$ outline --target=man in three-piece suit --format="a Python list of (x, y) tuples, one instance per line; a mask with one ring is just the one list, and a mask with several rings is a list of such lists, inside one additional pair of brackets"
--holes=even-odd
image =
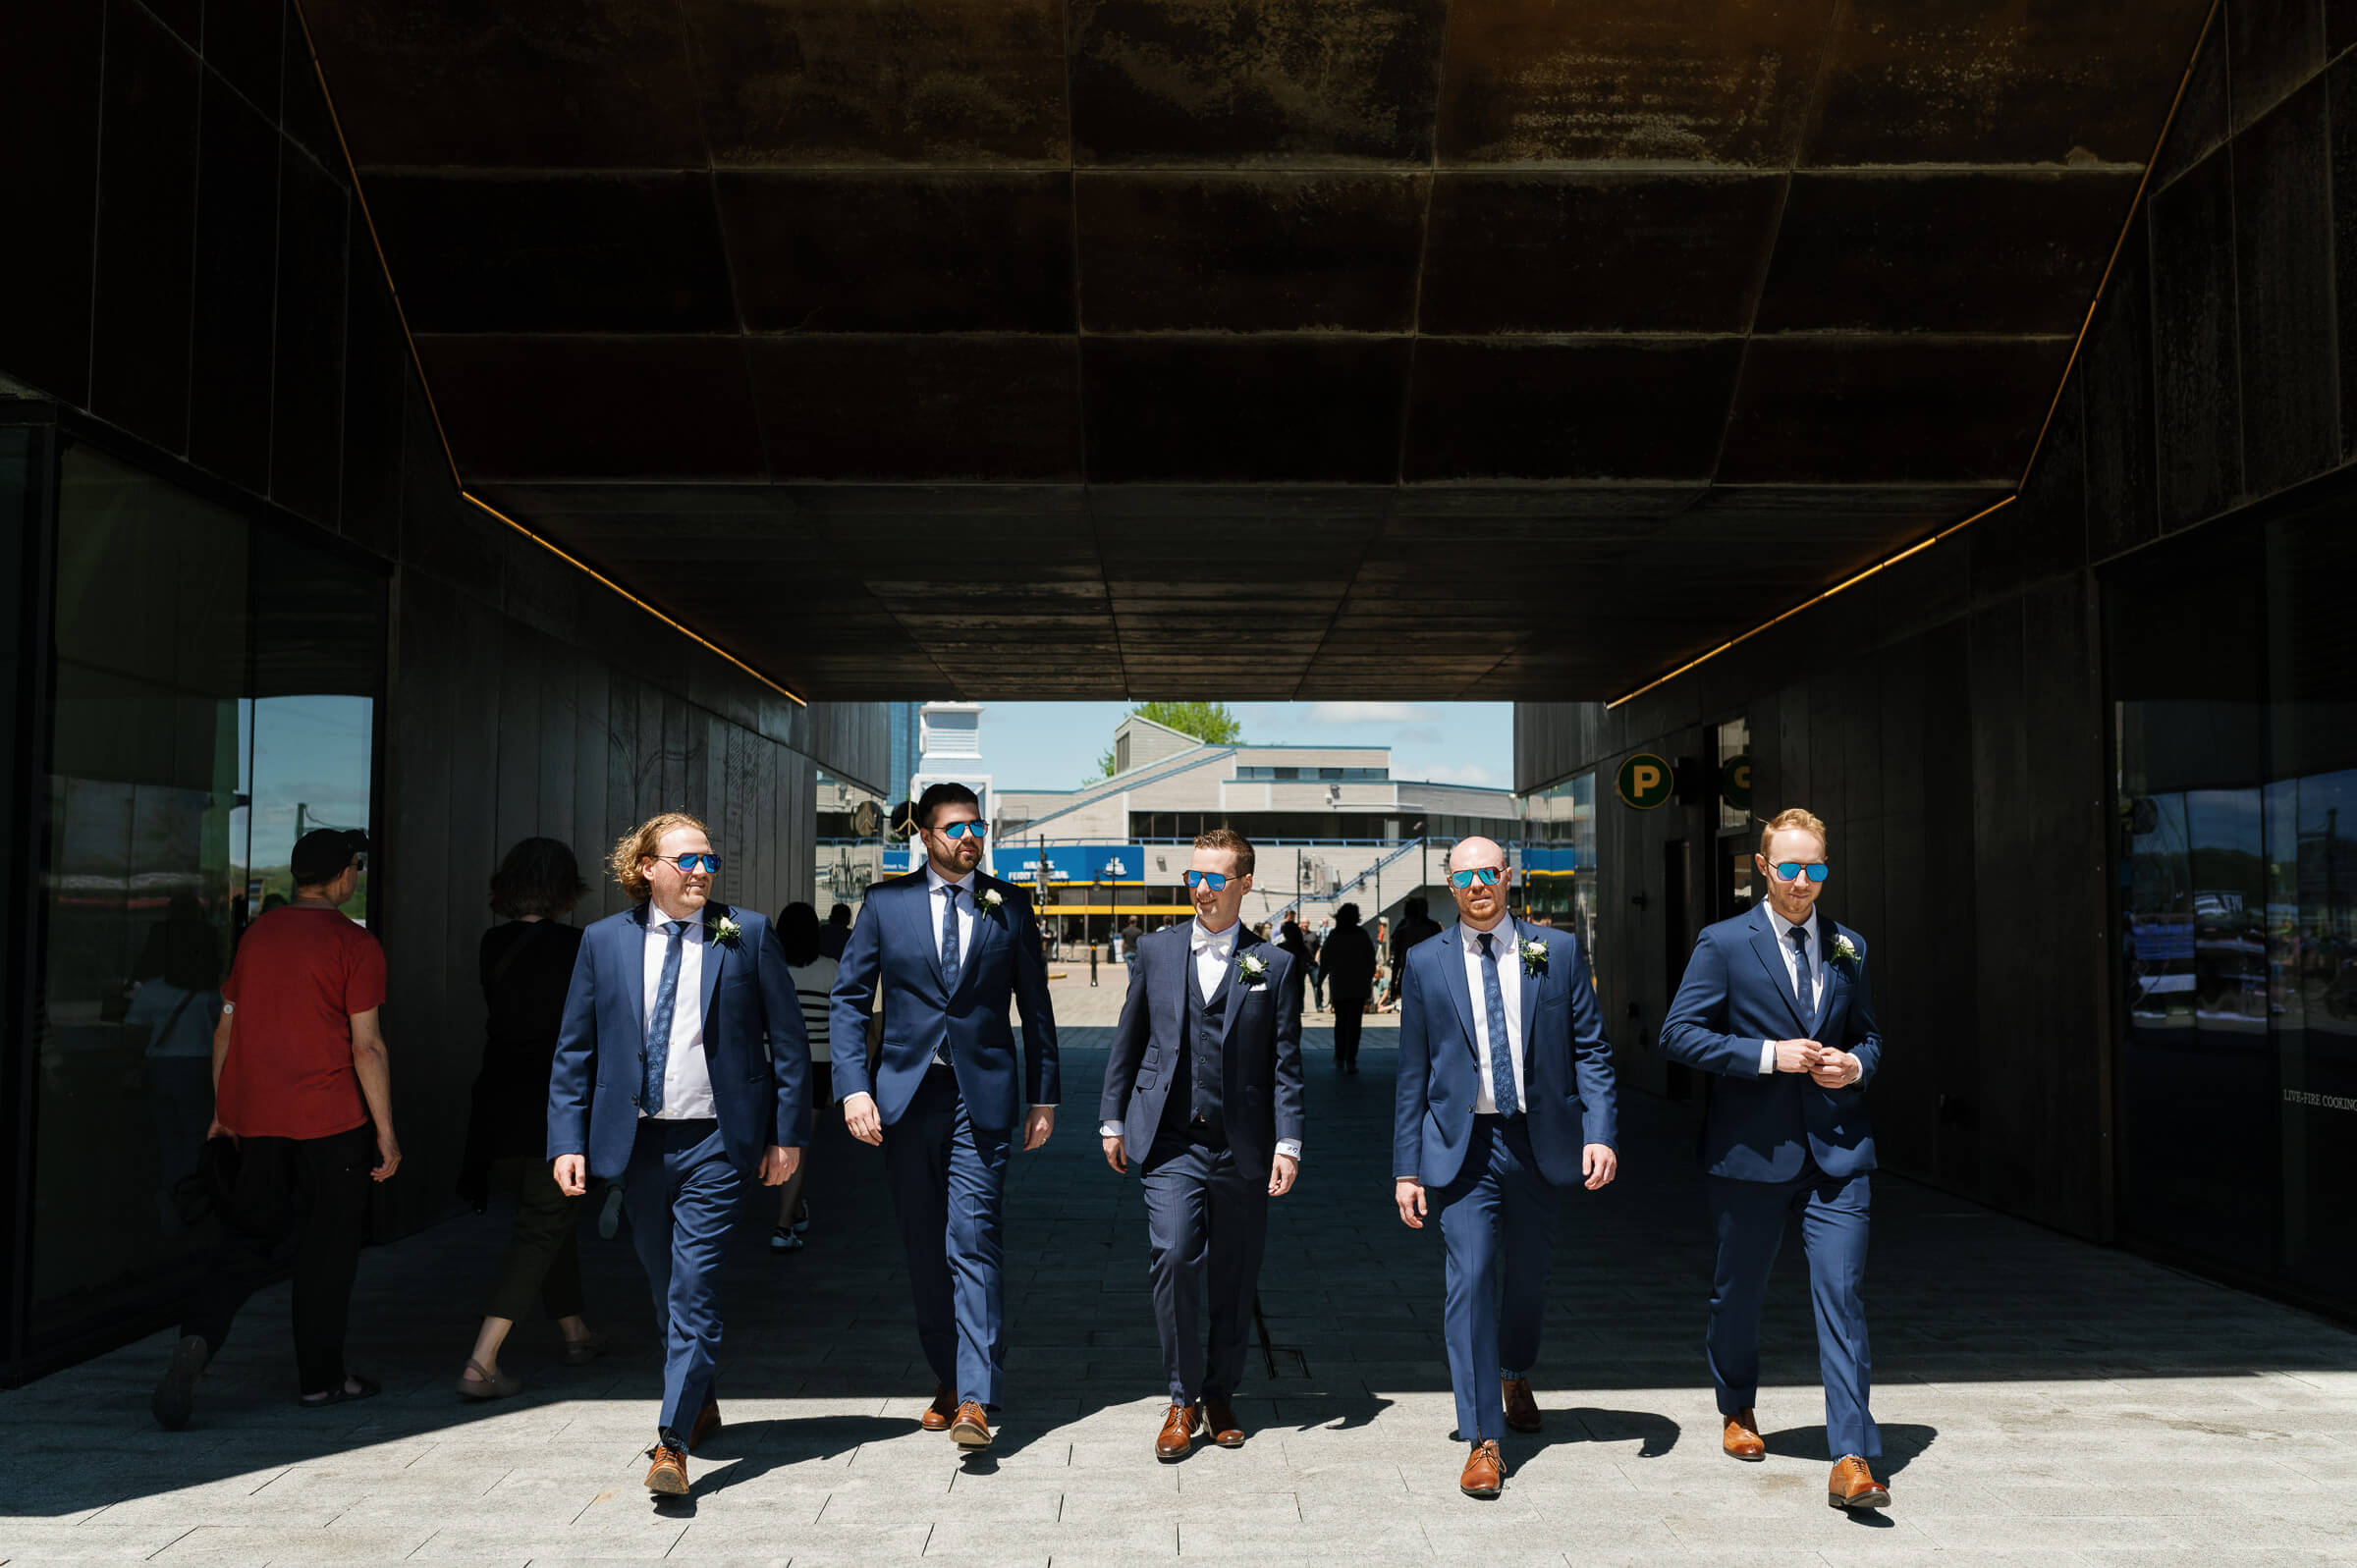
[(1882, 1452), (1879, 1432), (1869, 1412), (1871, 1366), (1861, 1292), (1869, 1230), (1870, 1177), (1877, 1159), (1862, 1091), (1879, 1064), (1882, 1045), (1874, 1017), (1863, 939), (1815, 907), (1829, 871), (1825, 824), (1802, 809), (1781, 812), (1764, 827), (1757, 863), (1768, 896), (1750, 912), (1704, 929), (1663, 1028), (1662, 1047), (1671, 1057), (1712, 1074), (1701, 1147), (1718, 1252), (1706, 1345), (1728, 1456), (1757, 1461), (1766, 1455), (1755, 1418), (1759, 1319), (1767, 1281), (1789, 1217), (1798, 1213), (1817, 1319), (1829, 1447), (1835, 1460), (1828, 1499), (1836, 1508), (1881, 1508), (1891, 1499), (1868, 1464)]
[[(922, 870), (875, 885), (844, 949), (830, 1002), (833, 1077), (851, 1135), (882, 1148), (908, 1263), (920, 1345), (938, 1382), (920, 1424), (970, 1450), (990, 1446), (988, 1411), (999, 1402), (1004, 1356), (1002, 1200), (1011, 1142), (1019, 1131), (1025, 1151), (1039, 1149), (1052, 1133), (1059, 1089), (1057, 1044), (1041, 943), (1029, 897), (1020, 887), (979, 873), (985, 832), (975, 794), (961, 784), (938, 784), (926, 788), (912, 812), (927, 856)], [(881, 1054), (871, 1077), (864, 1047), (867, 1017), (880, 992), (883, 1019)], [(1024, 1052), (1019, 1074), (1008, 1013), (1011, 999), (1020, 1009)]]
[(1526, 1377), (1538, 1354), (1560, 1187), (1603, 1188), (1617, 1175), (1615, 1077), (1587, 959), (1573, 934), (1508, 918), (1511, 872), (1503, 847), (1486, 838), (1459, 840), (1450, 855), (1450, 883), (1460, 923), (1418, 944), (1404, 954), (1395, 1129), (1396, 1203), (1404, 1224), (1421, 1230), (1428, 1212), (1437, 1210), (1446, 1251), (1445, 1337), (1460, 1437), (1471, 1446), (1458, 1483), (1467, 1496), (1495, 1498), (1505, 1480), (1500, 1441), (1506, 1430), (1536, 1433), (1543, 1425)]
[[(1299, 1049), (1302, 955), (1254, 937), (1237, 918), (1254, 867), (1254, 848), (1240, 834), (1224, 827), (1197, 837), (1185, 880), (1196, 912), (1192, 922), (1142, 938), (1105, 1073), (1099, 1107), (1105, 1157), (1117, 1174), (1138, 1164), (1147, 1207), (1150, 1284), (1171, 1399), (1155, 1448), (1166, 1463), (1186, 1457), (1199, 1431), (1223, 1447), (1240, 1446), (1246, 1436), (1231, 1403), (1242, 1376), (1271, 1198), (1286, 1195), (1296, 1178), (1303, 1132), (1303, 1079)], [(1197, 1315), (1208, 1282), (1209, 1353)]]
[(579, 1197), (591, 1176), (621, 1181), (636, 1249), (648, 1275), (665, 1349), (664, 1396), (646, 1486), (655, 1494), (685, 1495), (689, 1490), (685, 1459), (721, 1422), (714, 1387), (722, 1325), (716, 1297), (722, 1260), (748, 1181), (779, 1185), (795, 1172), (810, 1127), (805, 1036), (796, 992), (777, 938), (763, 915), (711, 900), (720, 862), (700, 821), (675, 812), (654, 817), (617, 843), (611, 867), (635, 905), (586, 927), (568, 995), (550, 1076), (547, 1150), (559, 1188)]

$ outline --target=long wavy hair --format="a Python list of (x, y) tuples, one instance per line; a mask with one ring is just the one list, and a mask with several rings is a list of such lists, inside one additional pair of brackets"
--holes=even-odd
[(610, 869), (615, 880), (633, 902), (644, 902), (651, 897), (651, 888), (640, 867), (641, 859), (657, 856), (661, 838), (675, 829), (690, 829), (710, 835), (707, 826), (699, 819), (685, 813), (670, 812), (655, 815), (618, 839), (609, 860)]

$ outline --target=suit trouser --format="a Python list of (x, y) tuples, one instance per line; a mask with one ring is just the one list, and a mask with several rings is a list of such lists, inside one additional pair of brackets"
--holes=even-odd
[[(1172, 1402), (1180, 1405), (1233, 1398), (1243, 1376), (1257, 1282), (1265, 1247), (1269, 1207), (1268, 1176), (1243, 1169), (1229, 1146), (1198, 1143), (1166, 1133), (1158, 1138), (1140, 1168), (1148, 1221), (1150, 1285)], [(1198, 1324), (1198, 1304), (1207, 1282), (1209, 1294), (1209, 1349)]]
[(1476, 1114), (1462, 1168), (1453, 1181), (1430, 1194), (1446, 1247), (1445, 1339), (1455, 1401), (1458, 1434), (1465, 1442), (1503, 1438), (1506, 1433), (1501, 1379), (1524, 1376), (1538, 1358), (1559, 1194), (1539, 1169), (1530, 1145), (1527, 1118)]
[(566, 1195), (554, 1179), (551, 1162), (533, 1156), (494, 1162), (495, 1176), (513, 1180), (517, 1202), (509, 1245), (490, 1294), (486, 1315), (521, 1323), (537, 1300), (551, 1321), (579, 1315), (583, 1302), (576, 1213), (580, 1200)]
[(951, 1068), (930, 1068), (902, 1117), (883, 1131), (883, 1153), (905, 1250), (921, 1349), (938, 1382), (964, 1401), (998, 1404), (1004, 1360), (1002, 1199), (1011, 1144), (1010, 1133), (980, 1130), (973, 1122)]
[(1343, 997), (1338, 995), (1335, 999), (1335, 1030), (1334, 1039), (1335, 1058), (1338, 1066), (1354, 1065), (1357, 1058), (1367, 997)]
[(1754, 1406), (1759, 1377), (1759, 1322), (1765, 1291), (1789, 1217), (1798, 1212), (1815, 1310), (1831, 1456), (1878, 1457), (1882, 1451), (1879, 1429), (1870, 1415), (1871, 1366), (1862, 1289), (1869, 1235), (1870, 1178), (1864, 1171), (1848, 1178), (1828, 1176), (1811, 1162), (1792, 1181), (1751, 1182), (1714, 1176), (1708, 1179), (1710, 1209), (1718, 1249), (1706, 1347), (1722, 1415)]
[(294, 1234), (292, 1316), (300, 1393), (318, 1393), (341, 1386), (347, 1376), (344, 1353), (351, 1300), (369, 1199), (375, 1147), (372, 1127), (366, 1125), (313, 1140), (256, 1136), (242, 1139), (236, 1197), (243, 1212), (283, 1217), (276, 1234), (255, 1236), (227, 1231), (206, 1274), (191, 1298), (181, 1333), (199, 1336), (217, 1354), (242, 1304), (275, 1271), (288, 1231)]
[(723, 1260), (747, 1179), (727, 1154), (716, 1119), (640, 1119), (623, 1184), (623, 1200), (635, 1247), (648, 1277), (660, 1339), (665, 1346), (664, 1396), (657, 1426), (668, 1441), (681, 1443), (714, 1391), (723, 1325), (717, 1296)]

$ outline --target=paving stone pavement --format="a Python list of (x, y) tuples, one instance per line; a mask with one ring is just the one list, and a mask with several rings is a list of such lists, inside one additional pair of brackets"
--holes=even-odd
[(772, 1259), (761, 1224), (743, 1226), (726, 1283), (725, 1429), (690, 1463), (693, 1497), (657, 1505), (639, 1486), (660, 1375), (642, 1279), (625, 1241), (583, 1240), (593, 1318), (616, 1341), (604, 1361), (566, 1370), (546, 1325), (523, 1326), (505, 1359), (529, 1389), (486, 1408), (452, 1391), (505, 1230), (500, 1209), (366, 1253), (354, 1316), (353, 1364), (386, 1381), (382, 1399), (324, 1412), (294, 1409), (284, 1286), (257, 1297), (201, 1387), (192, 1430), (157, 1432), (145, 1406), (171, 1343), (163, 1334), (0, 1397), (0, 1423), (20, 1459), (0, 1484), (0, 1557), (18, 1563), (610, 1562), (1109, 1565), (1185, 1561), (1542, 1564), (2273, 1564), (2357, 1561), (2357, 1336), (2321, 1321), (1887, 1177), (1879, 1182), (1870, 1300), (1893, 1509), (1857, 1520), (1828, 1508), (1813, 1331), (1796, 1255), (1781, 1263), (1766, 1333), (1764, 1465), (1724, 1460), (1700, 1347), (1710, 1267), (1688, 1108), (1631, 1096), (1617, 1186), (1565, 1199), (1538, 1388), (1546, 1432), (1507, 1445), (1511, 1478), (1498, 1502), (1463, 1499), (1440, 1334), (1438, 1231), (1406, 1232), (1389, 1209), (1390, 1038), (1371, 1028), (1358, 1078), (1333, 1073), (1328, 1030), (1309, 1031), (1309, 1131), (1302, 1186), (1276, 1207), (1261, 1301), (1280, 1375), (1258, 1366), (1238, 1408), (1254, 1431), (1246, 1446), (1161, 1466), (1150, 1453), (1162, 1407), (1137, 1185), (1105, 1169), (1090, 1123), (1120, 972), (1095, 992), (1064, 985), (1067, 1112), (1048, 1149), (1013, 1162), (1009, 1221), (1010, 1392), (996, 1448), (970, 1461), (914, 1425), (931, 1383), (917, 1354), (879, 1157), (836, 1132), (815, 1150), (809, 1249)]

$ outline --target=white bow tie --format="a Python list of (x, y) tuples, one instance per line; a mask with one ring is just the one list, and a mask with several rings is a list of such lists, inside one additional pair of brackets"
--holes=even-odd
[(1201, 938), (1192, 944), (1192, 951), (1197, 955), (1221, 950), (1227, 946), (1219, 938)]

